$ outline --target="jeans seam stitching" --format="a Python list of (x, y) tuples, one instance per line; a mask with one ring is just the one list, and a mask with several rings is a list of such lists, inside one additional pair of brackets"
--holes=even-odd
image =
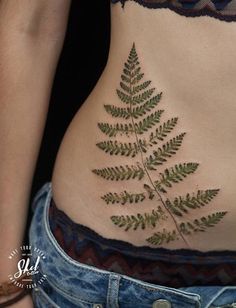
[(211, 306), (217, 298), (226, 290), (232, 289), (236, 289), (236, 287), (232, 286), (233, 287), (228, 286), (230, 287), (225, 287), (223, 288), (215, 295), (214, 296), (211, 300), (207, 305), (206, 308), (210, 308), (210, 304)]
[(47, 198), (45, 202), (46, 205), (43, 212), (43, 222), (45, 225), (45, 231), (50, 242), (62, 259), (64, 263), (68, 263), (74, 267), (77, 268), (78, 266), (81, 271), (81, 267), (83, 271), (95, 272), (99, 274), (99, 275), (108, 276), (111, 274), (108, 272), (103, 273), (99, 270), (87, 268), (84, 264), (74, 260), (68, 255), (65, 254), (65, 253), (56, 240), (50, 229), (50, 227), (47, 215), (48, 211), (49, 202), (48, 202), (51, 198), (51, 188), (48, 192)]
[[(94, 304), (94, 302), (86, 300), (83, 299), (77, 296), (72, 295), (66, 291), (62, 290), (62, 289), (52, 282), (51, 281), (50, 279), (47, 279), (48, 284), (54, 289), (60, 293), (60, 295), (73, 300), (77, 300), (84, 303), (89, 304)], [(40, 288), (45, 292), (42, 287), (38, 287), (40, 290)]]

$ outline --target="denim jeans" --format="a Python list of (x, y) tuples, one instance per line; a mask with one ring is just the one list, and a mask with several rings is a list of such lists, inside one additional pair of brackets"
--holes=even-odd
[[(236, 307), (236, 286), (194, 286), (175, 289), (142, 281), (128, 276), (100, 269), (74, 260), (64, 252), (58, 244), (50, 229), (48, 218), (48, 212), (50, 201), (52, 196), (51, 181), (44, 184), (36, 194), (32, 203), (32, 208), (34, 212), (29, 233), (32, 254), (31, 261), (33, 265), (36, 261), (37, 255), (37, 249), (44, 253), (45, 258), (41, 258), (38, 264), (38, 274), (34, 275), (33, 279), (35, 286), (33, 289), (33, 300), (36, 308), (59, 307), (65, 308), (69, 307), (96, 308), (149, 308), (213, 308), (229, 308)], [(38, 283), (39, 275), (46, 275), (46, 279), (42, 283)], [(33, 247), (37, 248), (35, 251)]]

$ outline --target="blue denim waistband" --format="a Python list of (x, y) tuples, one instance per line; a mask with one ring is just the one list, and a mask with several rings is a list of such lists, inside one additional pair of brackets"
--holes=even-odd
[[(78, 305), (72, 305), (69, 307), (94, 307), (92, 303), (100, 303), (104, 307), (110, 308), (121, 307), (129, 308), (134, 307), (152, 307), (153, 303), (157, 301), (165, 301), (171, 303), (171, 308), (195, 308), (199, 307), (203, 308), (218, 307), (236, 307), (236, 286), (208, 286), (180, 288), (176, 289), (141, 281), (128, 276), (111, 272), (78, 262), (69, 257), (60, 247), (54, 237), (50, 229), (48, 218), (48, 211), (52, 195), (51, 183), (49, 182), (44, 184), (35, 196), (32, 205), (34, 213), (30, 228), (30, 244), (44, 252), (46, 258), (40, 262), (40, 272), (47, 275), (47, 281), (49, 285), (56, 289), (58, 293), (74, 303), (78, 303)], [(82, 303), (91, 303), (92, 306), (81, 306)], [(32, 259), (35, 258), (33, 253)]]

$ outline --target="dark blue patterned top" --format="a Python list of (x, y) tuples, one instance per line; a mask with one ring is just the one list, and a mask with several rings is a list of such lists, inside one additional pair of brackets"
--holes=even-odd
[(113, 3), (121, 2), (123, 8), (125, 6), (125, 2), (130, 1), (136, 2), (145, 7), (154, 9), (163, 8), (168, 8), (180, 14), (188, 17), (205, 16), (209, 16), (217, 18), (221, 20), (228, 21), (236, 21), (236, 0), (111, 0), (112, 4)]

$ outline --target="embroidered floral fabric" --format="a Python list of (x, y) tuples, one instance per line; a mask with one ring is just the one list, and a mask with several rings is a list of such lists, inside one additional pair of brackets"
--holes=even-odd
[(124, 8), (126, 2), (131, 1), (136, 2), (145, 7), (154, 9), (163, 8), (168, 8), (180, 14), (188, 17), (205, 16), (209, 16), (217, 18), (221, 20), (228, 21), (236, 21), (236, 0), (111, 0), (112, 3), (120, 2)]

